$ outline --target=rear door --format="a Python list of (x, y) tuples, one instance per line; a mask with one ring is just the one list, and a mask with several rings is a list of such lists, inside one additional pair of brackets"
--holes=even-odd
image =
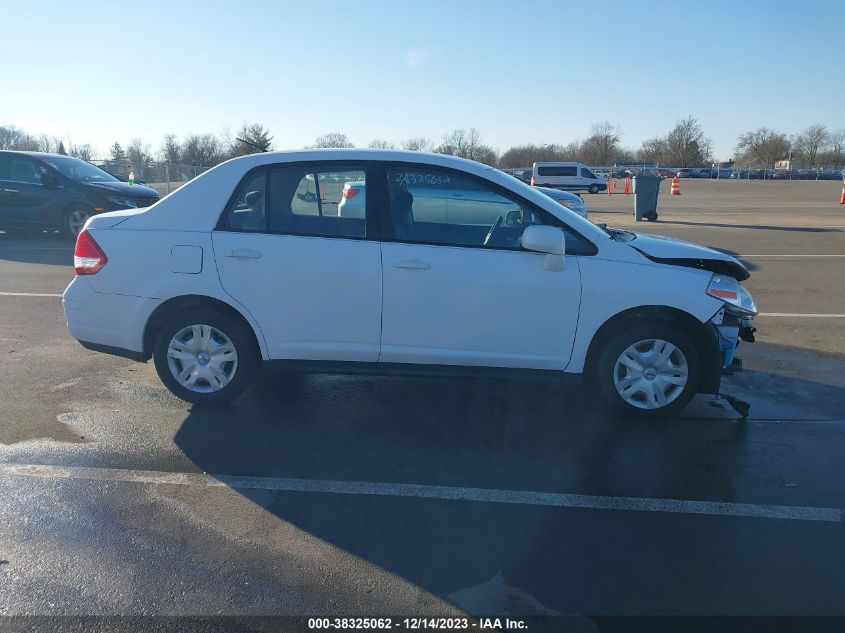
[[(379, 354), (381, 326), (381, 255), (374, 222), (364, 217), (341, 217), (338, 212), (345, 184), (349, 182), (366, 183), (369, 172), (364, 164), (298, 163), (263, 167), (247, 175), (233, 196), (213, 237), (215, 255), (222, 287), (255, 317), (264, 335), (271, 358), (376, 362)], [(362, 187), (361, 196), (366, 196), (366, 187)], [(363, 200), (366, 209), (373, 205)]]

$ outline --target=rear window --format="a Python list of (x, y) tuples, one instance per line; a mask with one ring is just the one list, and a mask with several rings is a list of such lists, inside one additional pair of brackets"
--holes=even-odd
[(539, 176), (562, 177), (577, 177), (577, 166), (541, 166), (536, 169)]

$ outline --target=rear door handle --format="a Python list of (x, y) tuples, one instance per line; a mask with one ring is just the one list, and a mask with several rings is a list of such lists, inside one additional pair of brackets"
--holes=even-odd
[(20, 191), (16, 189), (5, 189), (2, 191), (9, 193), (17, 193)]
[(261, 252), (250, 249), (243, 248), (239, 248), (231, 251), (226, 254), (227, 258), (228, 257), (243, 259), (256, 259), (261, 257)]
[(419, 270), (425, 270), (430, 268), (430, 263), (418, 260), (404, 260), (392, 263), (395, 268)]

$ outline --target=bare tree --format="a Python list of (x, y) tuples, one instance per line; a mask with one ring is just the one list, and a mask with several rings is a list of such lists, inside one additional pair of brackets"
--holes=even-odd
[(378, 149), (395, 149), (395, 144), (389, 141), (382, 139), (373, 139), (368, 145), (369, 148)]
[(432, 151), (434, 145), (428, 138), (422, 137), (412, 138), (406, 140), (401, 143), (403, 149), (414, 151)]
[(738, 137), (736, 152), (738, 162), (746, 161), (750, 163), (762, 164), (767, 167), (773, 167), (775, 163), (788, 155), (790, 146), (787, 136), (765, 127), (750, 131)]
[(827, 163), (837, 165), (842, 165), (845, 160), (845, 129), (840, 129), (829, 134), (829, 149), (825, 157)]
[(712, 142), (704, 133), (699, 121), (690, 116), (677, 122), (675, 126), (669, 133), (666, 139), (669, 163), (678, 167), (688, 167), (701, 166), (712, 161)]
[(68, 149), (68, 155), (90, 162), (93, 158), (93, 150), (91, 145), (86, 143), (86, 144), (77, 145), (69, 142)]
[(142, 177), (144, 167), (148, 166), (152, 162), (153, 158), (150, 152), (150, 146), (143, 143), (140, 138), (133, 138), (127, 146), (126, 151), (126, 158), (132, 165), (132, 167), (139, 170), (138, 177)]
[(609, 121), (604, 121), (592, 125), (591, 134), (583, 143), (579, 151), (579, 157), (583, 162), (594, 165), (607, 165), (615, 161), (619, 152), (620, 132), (618, 127)]
[(817, 124), (809, 127), (800, 135), (797, 138), (795, 144), (795, 152), (806, 161), (809, 166), (815, 166), (820, 152), (826, 147), (830, 140), (830, 133), (824, 125)]
[(512, 147), (504, 152), (499, 159), (499, 166), (506, 168), (529, 167), (535, 162), (548, 162), (571, 161), (577, 160), (581, 144), (576, 140), (567, 145), (557, 144), (548, 144), (540, 146), (532, 144)]
[(318, 137), (315, 141), (312, 147), (317, 148), (351, 148), (355, 146), (344, 133), (332, 132)]
[(491, 165), (497, 164), (497, 155), (495, 149), (481, 142), (481, 136), (477, 129), (471, 127), (469, 130), (455, 129), (444, 135), (442, 143), (433, 151), (440, 153), (473, 160)]
[(667, 164), (670, 162), (669, 155), (669, 146), (667, 137), (653, 137), (643, 141), (640, 147), (636, 152), (636, 160), (644, 162), (650, 162), (658, 164)]
[(226, 156), (221, 141), (214, 134), (196, 134), (187, 136), (182, 144), (182, 157), (181, 162), (193, 166), (211, 167), (223, 161)]
[(182, 151), (181, 146), (175, 134), (169, 133), (165, 135), (160, 152), (161, 158), (166, 162), (172, 164), (180, 164)]

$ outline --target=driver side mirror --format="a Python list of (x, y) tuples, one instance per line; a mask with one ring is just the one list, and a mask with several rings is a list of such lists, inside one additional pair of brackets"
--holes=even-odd
[(531, 225), (525, 228), (522, 237), (522, 244), (523, 248), (530, 250), (553, 255), (564, 255), (566, 250), (565, 237), (562, 231), (556, 227), (545, 225)]
[(544, 270), (552, 272), (559, 272), (565, 269), (565, 261), (564, 257), (566, 249), (564, 232), (555, 227), (546, 225), (531, 225), (525, 228), (522, 237), (522, 246), (526, 249), (546, 254), (544, 261)]

